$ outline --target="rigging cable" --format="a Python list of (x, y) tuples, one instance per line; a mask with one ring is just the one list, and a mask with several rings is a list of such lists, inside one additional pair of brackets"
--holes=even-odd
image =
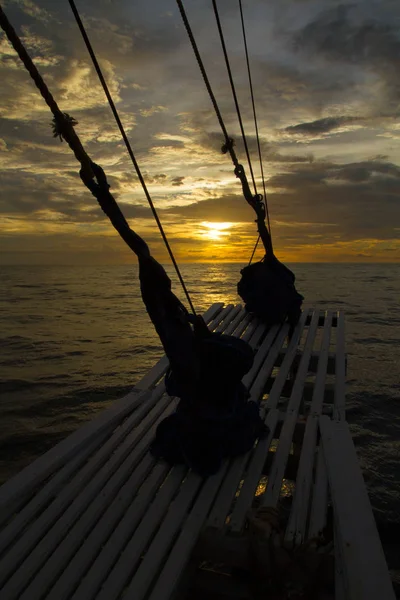
[(155, 207), (148, 191), (147, 187), (127, 136), (121, 121), (119, 115), (100, 67), (83, 24), (76, 6), (74, 0), (68, 0), (71, 8), (96, 71), (108, 101), (114, 117), (119, 129), (130, 157), (135, 169), (155, 219), (181, 284), (194, 316), (196, 314), (189, 294), (170, 246)]
[(235, 105), (240, 127), (243, 140), (245, 148), (247, 159), (250, 171), (255, 192), (257, 195), (257, 189), (255, 179), (251, 162), (249, 150), (245, 133), (241, 114), (237, 96), (231, 70), (228, 56), (225, 42), (218, 10), (216, 0), (212, 0), (213, 6), (223, 52), (228, 73), (230, 84)]
[[(254, 96), (250, 65), (248, 52), (247, 39), (244, 20), (242, 5), (242, 0), (239, 0), (239, 4), (243, 36), (246, 58), (249, 82), (250, 87), (253, 111), (254, 121), (255, 126), (258, 150), (259, 159), (262, 178), (264, 197), (264, 201), (266, 212), (269, 233), (271, 238), (271, 245), (272, 241), (271, 229), (268, 206), (267, 197), (264, 174), (262, 160), (261, 148), (260, 144), (258, 127)], [(258, 241), (256, 245), (257, 247)]]
[[(202, 60), (195, 40), (183, 5), (182, 0), (176, 0), (184, 24), (203, 78), (205, 84), (225, 138), (225, 143), (222, 148), (223, 153), (229, 152), (235, 168), (234, 172), (241, 182), (245, 199), (255, 211), (259, 219), (263, 214), (265, 217), (265, 206), (262, 201), (262, 196), (258, 194), (252, 195), (249, 187), (244, 169), (239, 163), (234, 148), (234, 141), (229, 137), (213, 92)], [(253, 252), (253, 256), (258, 243), (259, 237)]]
[(225, 140), (225, 144), (223, 148), (224, 153), (229, 152), (230, 155), (235, 168), (240, 165), (233, 147), (233, 140), (229, 137), (219, 108), (213, 92), (206, 72), (195, 40), (189, 23), (186, 14), (182, 1), (183, 0), (176, 0), (188, 35), (204, 81), (223, 133)]

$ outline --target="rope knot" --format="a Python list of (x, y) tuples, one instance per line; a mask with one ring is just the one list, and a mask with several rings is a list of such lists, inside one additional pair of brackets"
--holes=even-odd
[(54, 138), (59, 137), (61, 142), (66, 138), (67, 132), (71, 130), (75, 126), (79, 123), (72, 117), (69, 114), (60, 112), (60, 113), (54, 116), (52, 122), (53, 136)]
[(99, 195), (109, 190), (110, 186), (108, 183), (107, 178), (103, 169), (98, 165), (92, 161), (90, 161), (90, 165), (93, 173), (95, 177), (95, 179), (86, 173), (88, 172), (82, 168), (80, 171), (80, 176), (82, 180), (85, 185), (92, 193), (99, 200)]
[(230, 138), (222, 145), (221, 150), (222, 153), (225, 154), (232, 151), (235, 144), (234, 140), (231, 138)]

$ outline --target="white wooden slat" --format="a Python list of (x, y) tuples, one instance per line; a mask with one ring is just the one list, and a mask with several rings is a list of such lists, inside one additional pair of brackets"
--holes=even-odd
[(209, 330), (213, 331), (228, 317), (230, 312), (234, 309), (234, 305), (233, 304), (229, 304), (222, 309), (214, 319), (212, 319), (208, 326)]
[[(223, 527), (230, 507), (240, 481), (242, 477), (243, 471), (249, 459), (249, 452), (237, 458), (230, 466), (228, 474), (219, 492), (211, 513), (208, 519), (208, 526), (216, 528)], [(277, 347), (280, 347), (287, 332), (280, 330), (281, 336), (276, 338), (277, 333), (281, 327), (277, 325), (271, 328), (268, 332), (256, 355), (253, 367), (250, 371), (243, 379), (244, 386), (248, 387), (259, 371), (261, 366), (264, 379), (268, 378), (273, 367), (275, 353), (271, 350), (269, 355), (270, 348), (275, 339), (278, 339)], [(257, 342), (253, 336), (250, 341), (251, 345)]]
[(240, 337), (245, 341), (249, 341), (257, 329), (258, 328), (265, 328), (265, 325), (262, 324), (258, 318), (252, 317), (248, 323), (248, 326), (243, 328), (240, 332), (239, 334), (239, 330), (235, 331), (235, 335), (236, 337)]
[(336, 368), (335, 385), (334, 408), (334, 418), (337, 420), (345, 420), (345, 381), (346, 377), (345, 336), (345, 328), (344, 313), (340, 312), (338, 314), (336, 341)]
[(236, 337), (240, 337), (243, 332), (249, 324), (253, 318), (245, 309), (242, 309), (241, 314), (241, 318), (235, 326), (235, 327), (230, 330), (229, 334), (234, 336)]
[(148, 390), (154, 387), (161, 379), (165, 374), (169, 365), (169, 360), (165, 354), (135, 385), (133, 389), (138, 390)]
[[(254, 483), (253, 488), (250, 495), (251, 487), (247, 481), (249, 475), (253, 476), (255, 464), (259, 468), (261, 473), (267, 456), (277, 422), (278, 418), (277, 411), (269, 414), (265, 422), (270, 429), (268, 436), (264, 439), (258, 440), (255, 450), (240, 456), (231, 462), (226, 476), (222, 484), (207, 520), (207, 526), (211, 528), (220, 529), (224, 527), (231, 506), (240, 482), (244, 478), (243, 484), (239, 495), (234, 507), (234, 514), (237, 516), (240, 511), (240, 504), (244, 504), (244, 500), (246, 497), (246, 513), (251, 504), (260, 476), (259, 474), (251, 479)], [(244, 486), (246, 486), (242, 500), (241, 497)], [(229, 526), (231, 528), (233, 514)], [(238, 504), (241, 498), (241, 501), (238, 508)]]
[(128, 542), (137, 538), (133, 537), (136, 529), (140, 524), (139, 537), (143, 540), (144, 534), (142, 520), (147, 519), (148, 523), (153, 523), (152, 519), (161, 513), (160, 502), (163, 502), (166, 507), (180, 483), (183, 475), (176, 474), (171, 477), (169, 464), (159, 463), (145, 482), (132, 503), (125, 512), (124, 516), (114, 529), (98, 555), (73, 595), (74, 600), (92, 600), (97, 599), (98, 591), (117, 561), (118, 558)]
[[(244, 376), (242, 382), (248, 389), (254, 380), (258, 373), (273, 342), (276, 337), (278, 330), (278, 326), (273, 326), (268, 332), (260, 347), (258, 349), (254, 358), (253, 366), (248, 373)], [(255, 348), (259, 341), (260, 336), (256, 337), (253, 335), (249, 342), (252, 348)], [(265, 333), (261, 329), (261, 334)]]
[[(189, 560), (190, 556), (199, 534), (207, 514), (224, 477), (227, 469), (228, 461), (225, 461), (218, 473), (209, 477), (205, 482), (187, 519), (184, 524), (178, 538), (168, 556), (165, 564), (150, 595), (149, 600), (163, 600), (170, 598), (176, 587), (182, 572)], [(141, 597), (136, 595), (137, 589), (133, 581), (132, 586), (132, 594), (126, 599), (137, 600)]]
[(267, 399), (266, 406), (269, 409), (276, 408), (279, 400), (281, 396), (284, 385), (291, 371), (293, 361), (296, 357), (298, 352), (298, 345), (305, 326), (305, 324), (309, 314), (309, 310), (303, 311), (298, 323), (295, 328), (288, 346), (278, 373)]
[(269, 378), (275, 363), (278, 354), (288, 334), (289, 329), (289, 325), (285, 323), (280, 329), (272, 345), (261, 370), (260, 371), (252, 385), (250, 399), (256, 402), (260, 402), (263, 393), (268, 379)]
[(282, 389), (290, 370), (292, 362), (297, 353), (297, 347), (308, 315), (308, 311), (304, 311), (294, 331), (278, 374), (270, 393), (267, 403), (267, 407), (270, 407), (269, 401), (272, 393), (274, 409), (270, 409), (266, 422), (270, 429), (269, 439), (265, 440), (259, 440), (254, 452), (241, 489), (239, 497), (236, 501), (231, 517), (229, 526), (232, 531), (237, 533), (241, 531), (243, 527), (247, 511), (252, 502), (253, 497), (262, 473), (279, 416), (279, 412), (276, 408), (277, 401), (280, 396)]
[(92, 453), (98, 449), (108, 435), (107, 432), (92, 440), (90, 444), (83, 448), (79, 454), (64, 465), (60, 471), (56, 473), (30, 501), (13, 519), (0, 533), (0, 556), (5, 549), (15, 541), (23, 529), (36, 518), (63, 486), (75, 472), (79, 469)]
[(145, 555), (126, 592), (126, 600), (142, 600), (152, 582), (153, 578), (167, 557), (172, 544), (186, 517), (188, 510), (199, 490), (204, 480), (199, 476), (191, 472), (178, 495), (170, 507), (167, 517), (162, 524)]
[[(8, 577), (24, 559), (23, 563), (9, 580), (3, 590), (4, 598), (13, 598), (20, 593), (27, 583), (38, 570), (51, 551), (56, 540), (60, 540), (85, 507), (83, 501), (87, 502), (99, 492), (104, 483), (148, 430), (162, 415), (169, 402), (168, 398), (163, 398), (157, 404), (132, 432), (132, 420), (128, 420), (121, 426), (96, 455), (93, 456), (85, 466), (34, 523), (3, 559), (0, 565), (1, 583)], [(133, 424), (138, 423), (133, 419)]]
[[(46, 569), (58, 570), (59, 566), (51, 561), (58, 554), (62, 554), (62, 561), (61, 566), (63, 570), (48, 595), (59, 600), (66, 600), (77, 586), (129, 507), (136, 499), (139, 488), (150, 476), (156, 472), (158, 485), (162, 485), (168, 468), (164, 465), (155, 465), (155, 459), (148, 453), (130, 475), (126, 482), (88, 535), (85, 535), (86, 524), (82, 522), (82, 517), (75, 525), (73, 530), (69, 532), (68, 536), (58, 548), (46, 565)], [(67, 557), (66, 540), (75, 534), (77, 540), (76, 547), (66, 569)], [(97, 499), (89, 508), (91, 512)], [(82, 538), (85, 538), (82, 545)]]
[[(118, 558), (143, 518), (151, 519), (152, 515), (147, 514), (156, 494), (160, 494), (155, 502), (159, 504), (162, 497), (159, 490), (162, 484), (163, 495), (167, 493), (169, 487), (173, 484), (172, 491), (168, 493), (164, 503), (168, 506), (170, 496), (168, 494), (174, 494), (183, 475), (167, 479), (170, 468), (166, 463), (159, 463), (145, 482), (121, 520), (112, 530), (111, 534), (107, 541), (102, 545), (101, 550), (73, 595), (74, 600), (94, 600), (97, 596), (98, 591), (116, 562)], [(101, 531), (97, 526), (92, 534), (91, 538), (87, 540), (82, 548), (89, 546), (90, 557), (93, 553), (93, 547), (98, 548), (100, 539), (104, 539), (103, 530), (107, 524), (102, 525)], [(157, 508), (150, 508), (154, 514), (158, 515), (161, 511)], [(143, 527), (139, 533), (143, 539)], [(58, 599), (58, 595), (54, 593), (53, 597)]]
[[(133, 496), (146, 476), (154, 465), (155, 461), (149, 454), (145, 455), (153, 436), (152, 432), (143, 438), (126, 460), (111, 476), (104, 487), (88, 506), (86, 510), (61, 542), (52, 552), (41, 571), (36, 574), (33, 581), (21, 596), (21, 600), (32, 600), (42, 597), (43, 591), (49, 588), (74, 555), (84, 539), (92, 530), (93, 526), (97, 526), (98, 518), (106, 518), (103, 513), (107, 512), (108, 518), (112, 520), (116, 519), (120, 505), (128, 505)], [(129, 490), (127, 484), (132, 467), (134, 469), (130, 481)]]
[[(135, 384), (134, 389), (139, 390), (146, 390), (154, 387), (164, 375), (168, 367), (169, 363), (167, 356), (163, 356), (144, 376), (140, 381)], [(214, 320), (218, 321), (218, 315), (223, 307), (223, 303), (215, 303), (203, 314), (203, 318), (207, 324)]]
[(317, 371), (313, 395), (310, 410), (310, 414), (315, 415), (321, 414), (324, 398), (324, 394), (327, 372), (328, 358), (330, 343), (330, 338), (333, 314), (329, 310), (325, 318), (322, 341), (319, 355)]
[(303, 392), (304, 383), (307, 376), (310, 357), (313, 347), (319, 319), (319, 312), (315, 311), (312, 317), (300, 362), (296, 375), (287, 410), (287, 414), (281, 432), (277, 449), (268, 479), (267, 488), (261, 499), (261, 505), (275, 507), (278, 501), (287, 462), (290, 451), (293, 436)]
[(216, 302), (218, 303), (214, 303), (202, 314), (203, 318), (207, 325), (213, 320), (222, 309), (225, 303), (221, 302)]
[[(136, 575), (143, 564), (135, 571), (137, 565), (144, 550), (152, 539), (151, 547), (147, 549), (145, 559), (149, 554), (149, 550), (158, 545), (160, 550), (164, 548), (165, 543), (173, 533), (185, 516), (187, 508), (201, 483), (201, 478), (192, 472), (184, 479), (186, 471), (183, 467), (176, 467), (171, 472), (167, 481), (161, 488), (154, 502), (149, 508), (130, 542), (128, 543), (101, 589), (97, 595), (95, 600), (113, 600), (117, 598), (134, 571)], [(123, 597), (129, 599), (129, 588)], [(152, 570), (147, 576), (153, 577), (154, 573)], [(181, 489), (176, 497), (175, 494), (181, 485)]]
[(267, 438), (258, 440), (257, 445), (253, 454), (246, 473), (246, 476), (232, 512), (229, 524), (229, 529), (234, 533), (240, 533), (244, 527), (247, 513), (252, 503), (268, 454), (272, 440), (274, 436), (279, 416), (279, 411), (275, 409), (271, 409), (266, 417), (265, 422), (269, 429), (269, 433)]
[(224, 333), (227, 335), (231, 335), (234, 331), (245, 318), (247, 314), (244, 308), (243, 308), (239, 305), (238, 304), (239, 310), (235, 317), (226, 329)]
[(339, 534), (336, 541), (340, 544), (340, 551), (343, 557), (344, 576), (349, 600), (374, 600), (381, 598), (387, 600), (396, 600), (388, 569), (365, 485), (348, 425), (343, 421), (332, 421), (324, 415), (320, 419), (321, 436), (337, 529)]
[(221, 333), (225, 331), (230, 326), (232, 322), (240, 311), (240, 305), (236, 305), (236, 306), (231, 305), (231, 309), (230, 310), (221, 321), (217, 327), (215, 327), (214, 331), (217, 332)]
[(110, 431), (146, 400), (149, 392), (139, 392), (132, 390), (129, 394), (114, 402), (112, 406), (99, 414), (95, 419), (87, 423), (36, 460), (4, 484), (0, 489), (0, 513), (2, 523), (15, 512), (15, 506), (21, 497), (27, 494), (74, 456), (93, 439), (104, 431)]
[(312, 480), (312, 476), (317, 438), (318, 422), (319, 416), (311, 415), (307, 419), (304, 437), (302, 443), (300, 459), (296, 480), (294, 496), (288, 523), (285, 534), (285, 543), (290, 544), (294, 543), (300, 545), (305, 539), (305, 533), (309, 508), (309, 502)]
[(315, 482), (314, 486), (310, 516), (310, 522), (307, 537), (310, 539), (317, 537), (323, 530), (326, 524), (326, 518), (328, 502), (328, 483), (326, 470), (322, 447), (319, 446), (318, 451), (316, 471)]
[[(139, 442), (132, 446), (128, 452), (121, 452), (122, 448), (118, 449), (113, 458), (120, 454), (124, 462), (114, 460), (114, 466), (108, 471), (108, 479), (95, 477), (80, 496), (61, 517), (50, 532), (40, 543), (40, 550), (34, 550), (22, 566), (26, 571), (29, 562), (29, 568), (35, 572), (35, 576), (32, 582), (21, 596), (19, 600), (38, 600), (42, 597), (43, 593), (52, 583), (82, 541), (82, 537), (86, 535), (96, 523), (98, 519), (113, 500), (133, 470), (138, 466), (140, 461), (144, 461), (144, 468), (150, 469), (150, 463), (155, 463), (150, 456), (145, 457), (150, 444), (154, 437), (154, 431), (157, 424), (165, 417), (165, 413), (157, 420), (153, 429), (149, 431)], [(69, 532), (67, 536), (57, 545), (71, 523), (84, 511), (87, 505), (87, 510)], [(135, 483), (137, 487), (143, 478), (144, 474), (139, 466)], [(43, 568), (39, 571), (44, 555), (49, 557)], [(97, 496), (93, 495), (97, 492)]]
[(285, 536), (285, 542), (289, 544), (293, 543), (300, 544), (305, 540), (305, 536), (310, 498), (318, 428), (318, 418), (322, 411), (327, 370), (331, 328), (333, 315), (329, 310), (325, 318), (323, 333), (313, 394), (310, 410), (310, 415), (307, 420), (301, 451), (299, 465), (297, 473), (294, 497)]
[(244, 333), (241, 339), (246, 342), (250, 344), (254, 348), (255, 348), (265, 333), (265, 325), (262, 323), (254, 323), (255, 327), (253, 329), (250, 325)]

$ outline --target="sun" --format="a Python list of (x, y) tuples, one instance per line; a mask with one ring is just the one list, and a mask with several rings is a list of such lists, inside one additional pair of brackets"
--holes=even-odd
[(223, 239), (223, 237), (229, 235), (229, 230), (233, 225), (233, 223), (227, 222), (203, 222), (199, 225), (205, 230), (201, 234), (209, 240), (217, 241)]

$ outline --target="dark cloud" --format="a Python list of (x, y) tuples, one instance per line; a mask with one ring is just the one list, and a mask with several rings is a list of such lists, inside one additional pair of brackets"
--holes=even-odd
[(285, 128), (285, 131), (291, 134), (311, 135), (317, 135), (335, 130), (345, 125), (356, 123), (360, 121), (360, 117), (352, 117), (340, 116), (338, 117), (328, 117), (309, 122), (299, 124)]
[(185, 177), (181, 176), (177, 176), (177, 177), (172, 178), (172, 185), (175, 186), (179, 186), (183, 185), (183, 184)]
[[(380, 11), (378, 3), (368, 3), (361, 2), (348, 5), (341, 4), (334, 8), (329, 8), (323, 11), (296, 34), (294, 44), (297, 51), (349, 67), (361, 68), (374, 73), (376, 77), (382, 80), (385, 85), (385, 100), (396, 99), (400, 98), (400, 86), (397, 75), (400, 62), (400, 39), (398, 33), (398, 24), (400, 16), (400, 4), (391, 2), (390, 7), (391, 11), (387, 12), (388, 3), (383, 2)], [(398, 106), (394, 103), (388, 106), (382, 103), (382, 114), (394, 114), (399, 115)], [(356, 81), (362, 78), (355, 76)]]

